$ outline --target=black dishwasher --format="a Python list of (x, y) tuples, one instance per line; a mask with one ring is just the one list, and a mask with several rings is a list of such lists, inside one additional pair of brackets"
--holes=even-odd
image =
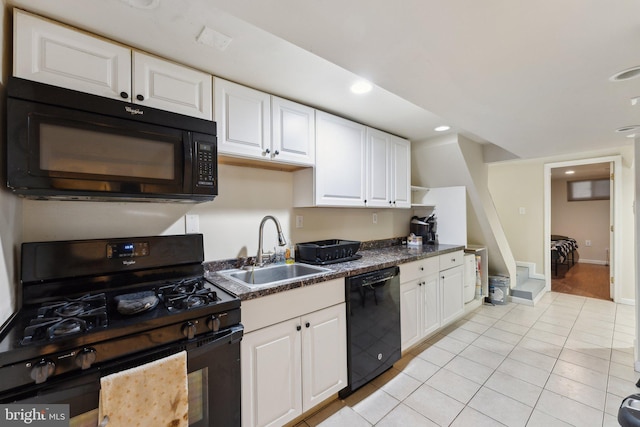
[(400, 305), (399, 276), (399, 268), (395, 266), (346, 278), (345, 289), (346, 293), (347, 333), (348, 386), (339, 393), (341, 397), (345, 397), (391, 367), (401, 356)]

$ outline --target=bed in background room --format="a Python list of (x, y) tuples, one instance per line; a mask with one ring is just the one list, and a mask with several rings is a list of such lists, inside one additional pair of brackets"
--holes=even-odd
[(578, 248), (577, 241), (574, 239), (566, 236), (558, 235), (551, 235), (551, 266), (554, 271), (554, 275), (558, 276), (558, 265), (567, 265), (569, 270), (575, 263), (576, 259), (576, 251)]

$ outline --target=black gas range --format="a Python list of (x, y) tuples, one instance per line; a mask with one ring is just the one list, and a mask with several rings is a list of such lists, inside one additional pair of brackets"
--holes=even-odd
[[(190, 425), (238, 425), (240, 418), (239, 344), (243, 331), (240, 321), (240, 302), (238, 298), (215, 286), (203, 277), (203, 235), (187, 235), (28, 243), (22, 245), (21, 287), (22, 307), (3, 328), (0, 337), (0, 403), (32, 402), (51, 403), (69, 403), (72, 417), (84, 417), (97, 410), (100, 377), (186, 350), (190, 382), (199, 381), (193, 388), (199, 395), (189, 397), (201, 401), (199, 413), (190, 414)], [(211, 398), (219, 387), (228, 398)], [(215, 424), (208, 411), (218, 411)], [(75, 387), (79, 393), (75, 397), (68, 390)], [(208, 360), (215, 354), (216, 363)], [(216, 379), (217, 370), (223, 379)]]

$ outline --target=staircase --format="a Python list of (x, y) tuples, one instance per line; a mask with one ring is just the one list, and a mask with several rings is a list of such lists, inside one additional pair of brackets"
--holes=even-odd
[(516, 286), (510, 289), (512, 303), (513, 302), (533, 306), (537, 303), (544, 294), (545, 282), (544, 280), (536, 279), (530, 277), (529, 267), (523, 266), (517, 266), (516, 271)]

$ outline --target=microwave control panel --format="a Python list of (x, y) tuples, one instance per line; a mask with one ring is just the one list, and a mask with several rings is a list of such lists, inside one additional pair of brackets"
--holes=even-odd
[(197, 172), (198, 176), (197, 181), (197, 186), (213, 186), (215, 179), (214, 175), (215, 171), (214, 143), (198, 141), (196, 145), (197, 163)]

